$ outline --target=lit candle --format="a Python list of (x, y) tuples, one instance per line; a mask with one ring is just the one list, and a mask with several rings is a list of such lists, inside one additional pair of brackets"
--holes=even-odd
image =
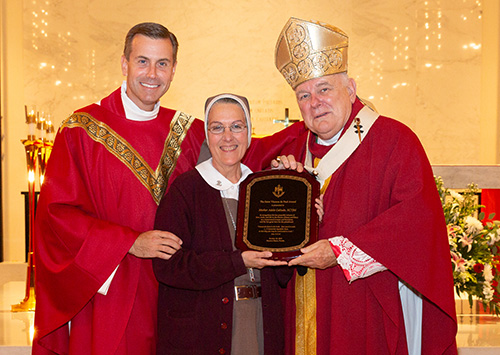
[(35, 181), (35, 171), (33, 169), (29, 169), (28, 172), (28, 180), (31, 184), (32, 183)]
[(46, 131), (46, 124), (44, 116), (43, 118), (43, 114), (42, 112), (42, 117), (39, 117), (37, 121), (37, 135), (42, 142), (45, 141)]
[(33, 109), (28, 114), (28, 110), (26, 105), (25, 107), (25, 111), (26, 121), (28, 128), (28, 135), (27, 139), (30, 140), (34, 141), (36, 138), (36, 115)]
[(52, 142), (54, 141), (54, 137), (55, 133), (54, 127), (51, 121), (48, 121), (47, 124), (46, 132), (47, 134), (47, 140), (48, 142)]

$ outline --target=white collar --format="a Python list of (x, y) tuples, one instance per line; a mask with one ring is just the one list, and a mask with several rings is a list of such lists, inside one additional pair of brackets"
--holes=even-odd
[(159, 100), (155, 105), (152, 111), (145, 111), (141, 109), (130, 99), (126, 93), (127, 85), (126, 81), (123, 81), (121, 88), (121, 96), (126, 118), (130, 120), (137, 121), (148, 121), (152, 120), (156, 118), (158, 114), (160, 106)]
[(221, 196), (223, 193), (223, 197), (230, 198), (238, 200), (239, 188), (240, 183), (252, 172), (246, 165), (240, 163), (241, 168), (242, 172), (242, 176), (237, 183), (233, 183), (225, 177), (213, 166), (212, 162), (212, 158), (211, 158), (197, 165), (196, 168), (204, 180), (212, 187), (217, 190), (221, 191)]
[(324, 140), (318, 137), (317, 138), (317, 142), (319, 145), (328, 146), (335, 144), (338, 140), (340, 136), (343, 129), (343, 126), (342, 128), (336, 135), (329, 139), (328, 140)]

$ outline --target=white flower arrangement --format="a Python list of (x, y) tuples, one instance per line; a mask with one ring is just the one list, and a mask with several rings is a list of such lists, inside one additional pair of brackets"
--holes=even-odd
[[(494, 220), (483, 223), (484, 213), (478, 211), (485, 207), (476, 202), (479, 191), (476, 185), (471, 184), (461, 193), (444, 188), (442, 177), (435, 177), (436, 184), (441, 200), (447, 226), (455, 288), (458, 295), (464, 293), (468, 295), (469, 303), (472, 307), (473, 299), (477, 298), (483, 305), (484, 309), (493, 314), (500, 315), (500, 290), (499, 286), (500, 274), (496, 267), (500, 264), (500, 221)], [(494, 213), (487, 218), (492, 220)]]

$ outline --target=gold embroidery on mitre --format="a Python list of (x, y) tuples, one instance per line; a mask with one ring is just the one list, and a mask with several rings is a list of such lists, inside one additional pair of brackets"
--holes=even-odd
[(291, 17), (284, 27), (278, 39), (275, 50), (275, 64), (277, 68), (294, 90), (300, 84), (310, 79), (321, 77), (327, 75), (339, 73), (347, 71), (347, 60), (348, 36), (341, 30), (333, 26), (317, 22), (306, 21)]
[(170, 127), (170, 131), (165, 143), (159, 165), (154, 172), (137, 151), (122, 137), (106, 124), (96, 119), (88, 113), (82, 112), (78, 112), (73, 114), (63, 122), (60, 129), (78, 127), (83, 128), (91, 139), (101, 144), (112, 154), (125, 164), (148, 190), (158, 205), (165, 191), (170, 176), (175, 168), (176, 163), (181, 151), (180, 147), (194, 118), (182, 112), (177, 111), (173, 118)]

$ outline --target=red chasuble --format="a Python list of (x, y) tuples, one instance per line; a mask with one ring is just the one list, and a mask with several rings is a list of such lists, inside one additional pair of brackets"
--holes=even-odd
[[(78, 111), (65, 121), (56, 138), (37, 208), (35, 249), (36, 265), (36, 288), (37, 298), (33, 354), (150, 354), (155, 352), (156, 326), (157, 282), (153, 273), (151, 260), (138, 258), (127, 253), (140, 233), (153, 229), (155, 211), (167, 185), (178, 175), (193, 168), (197, 161), (204, 134), (203, 121), (191, 120), (185, 114), (176, 121), (177, 111), (161, 108), (156, 119), (144, 122), (126, 120), (119, 89), (102, 101), (100, 106), (95, 104)], [(96, 293), (117, 266), (119, 266), (106, 295)], [(172, 122), (177, 122), (176, 132), (185, 134), (169, 135)]]
[[(404, 282), (423, 296), (422, 354), (457, 354), (455, 336), (457, 328), (454, 299), (452, 272), (447, 234), (441, 205), (435, 185), (431, 168), (421, 144), (411, 130), (397, 121), (381, 116), (374, 124), (362, 143), (332, 176), (324, 197), (325, 216), (319, 232), (320, 239), (326, 239), (336, 236), (344, 236), (366, 253), (389, 269), (349, 284), (340, 267), (336, 266), (325, 270), (316, 270), (316, 308), (317, 354), (407, 354), (406, 342), (401, 303), (398, 290), (398, 279)], [(295, 301), (294, 296), (296, 274), (288, 285), (286, 294), (287, 354), (295, 354)], [(313, 155), (320, 159), (328, 150), (316, 144), (311, 133), (305, 133), (282, 153), (293, 154), (304, 162), (307, 135), (311, 134), (310, 148)], [(363, 105), (357, 100), (354, 104), (348, 127)]]

